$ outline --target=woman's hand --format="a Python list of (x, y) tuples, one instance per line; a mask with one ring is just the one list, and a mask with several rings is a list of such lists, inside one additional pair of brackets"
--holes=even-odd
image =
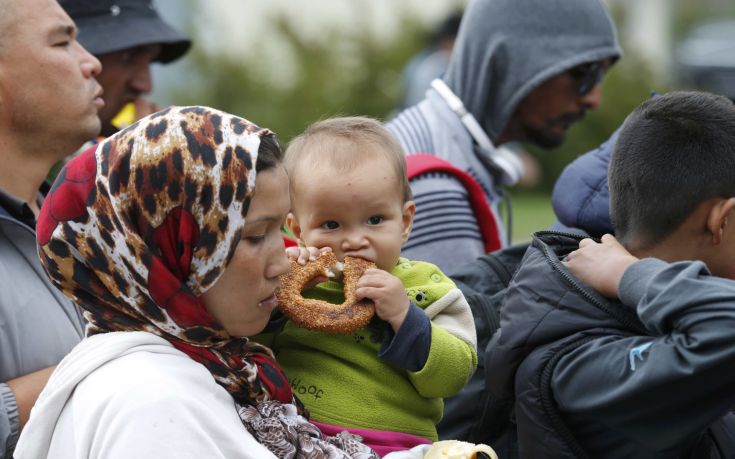
[(318, 247), (308, 247), (294, 246), (292, 247), (288, 247), (285, 249), (287, 255), (290, 260), (296, 260), (298, 264), (305, 265), (309, 261), (314, 261), (321, 253), (328, 252), (332, 250), (330, 247), (316, 248)]
[(355, 293), (358, 299), (367, 298), (371, 300), (375, 303), (376, 314), (383, 320), (389, 323), (396, 333), (403, 323), (410, 307), (410, 302), (406, 293), (404, 286), (398, 278), (387, 272), (382, 270), (373, 268), (366, 270), (357, 283)]
[(639, 259), (631, 254), (610, 234), (604, 234), (601, 239), (601, 243), (597, 243), (591, 239), (584, 239), (580, 241), (579, 248), (568, 255), (564, 263), (571, 272), (586, 284), (599, 292), (603, 295), (610, 298), (617, 298), (619, 284), (626, 269)]

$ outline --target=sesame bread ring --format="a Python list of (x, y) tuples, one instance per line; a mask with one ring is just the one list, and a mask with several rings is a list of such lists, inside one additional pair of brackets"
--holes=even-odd
[(334, 333), (348, 334), (363, 328), (369, 323), (375, 312), (374, 303), (366, 298), (357, 302), (355, 295), (356, 283), (366, 269), (377, 267), (374, 263), (358, 258), (346, 256), (343, 267), (344, 302), (338, 305), (321, 300), (303, 298), (302, 293), (307, 283), (319, 276), (334, 277), (331, 270), (339, 264), (333, 252), (324, 252), (315, 260), (303, 265), (298, 264), (295, 260), (291, 260), (291, 270), (280, 277), (280, 287), (276, 293), (281, 311), (290, 319), (299, 326), (306, 329)]

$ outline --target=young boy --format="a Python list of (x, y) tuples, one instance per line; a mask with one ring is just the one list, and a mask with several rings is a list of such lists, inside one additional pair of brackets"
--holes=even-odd
[[(297, 394), (324, 431), (340, 431), (347, 427), (358, 433), (381, 454), (437, 439), (435, 425), (442, 416), (443, 398), (453, 395), (464, 386), (477, 364), (476, 339), (471, 311), (459, 288), (433, 264), (400, 258), (401, 245), (407, 238), (412, 224), (415, 207), (408, 184), (403, 152), (389, 132), (376, 120), (360, 117), (345, 117), (317, 122), (290, 143), (285, 161), (291, 184), (292, 212), (287, 222), (302, 248), (290, 249), (290, 257), (304, 260), (327, 246), (341, 262), (346, 254), (375, 262), (378, 269), (367, 270), (357, 284), (356, 295), (374, 301), (377, 318), (371, 325), (351, 335), (328, 334), (301, 329), (289, 321), (270, 344)], [(304, 295), (341, 304), (343, 287), (335, 282), (325, 282)]]
[[(730, 411), (735, 401), (735, 273), (735, 105), (724, 97), (694, 92), (673, 92), (644, 102), (628, 117), (621, 131), (610, 164), (609, 175), (611, 214), (616, 234), (631, 256), (607, 234), (601, 244), (554, 233), (538, 233), (510, 289), (502, 311), (502, 327), (492, 342), (487, 373), (491, 375), (490, 390), (497, 397), (514, 397), (520, 457), (650, 458), (655, 457), (718, 458), (735, 456), (735, 418)], [(606, 299), (590, 287), (610, 297), (620, 297), (623, 304)]]

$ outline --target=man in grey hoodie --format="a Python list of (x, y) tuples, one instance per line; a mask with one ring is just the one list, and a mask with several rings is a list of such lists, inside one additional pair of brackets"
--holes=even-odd
[[(587, 110), (598, 108), (601, 101), (600, 82), (605, 72), (621, 55), (614, 25), (600, 0), (473, 0), (465, 12), (447, 72), (441, 80), (435, 80), (423, 101), (401, 113), (387, 125), (408, 154), (427, 153), (438, 156), (473, 176), (481, 185), (498, 224), (498, 206), (505, 196), (501, 186), (513, 184), (520, 176), (522, 167), (516, 157), (495, 147), (511, 141), (531, 142), (545, 148), (555, 148), (563, 143), (567, 128), (584, 117)], [(410, 184), (418, 207), (412, 233), (404, 248), (405, 256), (431, 262), (448, 271), (485, 253), (478, 221), (473, 212), (466, 189), (458, 180), (445, 173), (428, 173), (415, 178)], [(503, 225), (499, 224), (501, 243), (507, 243)]]

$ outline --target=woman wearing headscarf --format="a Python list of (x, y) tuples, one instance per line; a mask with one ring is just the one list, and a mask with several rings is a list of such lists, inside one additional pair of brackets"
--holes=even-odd
[(46, 200), (38, 220), (39, 257), (53, 283), (86, 311), (87, 337), (58, 366), (34, 408), (16, 449), (16, 458), (220, 457), (233, 458), (375, 458), (375, 453), (346, 432), (328, 438), (306, 420), (304, 411), (269, 349), (246, 338), (263, 330), (274, 307), (278, 276), (289, 269), (279, 229), (289, 209), (287, 177), (280, 163), (282, 155), (273, 134), (243, 119), (205, 107), (175, 107), (146, 118), (79, 155), (65, 166)]

